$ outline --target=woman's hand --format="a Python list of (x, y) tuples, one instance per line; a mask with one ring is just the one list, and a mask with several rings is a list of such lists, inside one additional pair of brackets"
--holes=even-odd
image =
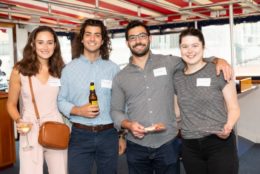
[(222, 132), (217, 134), (218, 137), (223, 139), (227, 139), (230, 135), (230, 134), (232, 131), (233, 127), (227, 124), (225, 124)]
[(28, 133), (31, 129), (33, 125), (31, 122), (26, 122), (20, 119), (19, 121), (16, 121), (16, 124), (17, 132), (21, 134), (22, 135), (24, 135)]

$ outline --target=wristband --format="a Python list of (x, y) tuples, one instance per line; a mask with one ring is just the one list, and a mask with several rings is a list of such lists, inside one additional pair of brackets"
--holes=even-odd
[(125, 135), (120, 135), (118, 136), (120, 140), (120, 138), (121, 138), (125, 140)]
[(121, 129), (118, 133), (118, 137), (121, 138), (125, 139), (125, 137), (127, 133), (127, 129)]

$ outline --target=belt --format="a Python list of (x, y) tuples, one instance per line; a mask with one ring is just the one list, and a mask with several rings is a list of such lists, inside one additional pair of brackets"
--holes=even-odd
[(101, 125), (97, 125), (91, 126), (85, 125), (78, 123), (73, 123), (73, 127), (74, 126), (77, 128), (83, 129), (93, 132), (98, 132), (113, 128), (114, 128), (114, 127), (113, 123), (109, 124)]

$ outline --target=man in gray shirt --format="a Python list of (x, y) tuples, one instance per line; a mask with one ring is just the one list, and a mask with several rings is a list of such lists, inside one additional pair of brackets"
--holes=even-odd
[[(151, 38), (150, 33), (146, 25), (139, 21), (132, 21), (127, 26), (125, 35), (128, 46), (132, 53), (129, 64), (121, 71), (116, 75), (113, 81), (111, 105), (111, 114), (115, 127), (119, 130), (121, 127), (131, 131), (127, 136), (127, 158), (129, 174), (135, 174), (139, 173), (146, 174), (151, 174), (154, 172), (157, 174), (176, 174), (178, 170), (178, 144), (176, 138), (178, 132), (176, 124), (176, 120), (173, 108), (173, 98), (174, 94), (173, 79), (173, 75), (177, 69), (184, 68), (180, 57), (159, 55), (152, 54), (150, 50), (150, 44)], [(157, 124), (162, 125), (163, 129), (156, 129), (151, 132), (146, 128)], [(218, 61), (219, 66), (226, 67), (226, 61)]]

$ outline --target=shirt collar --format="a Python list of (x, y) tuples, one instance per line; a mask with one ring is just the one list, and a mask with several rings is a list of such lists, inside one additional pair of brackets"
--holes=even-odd
[(100, 55), (94, 62), (89, 61), (87, 58), (88, 57), (85, 57), (82, 53), (79, 58), (80, 58), (80, 60), (84, 61), (82, 62), (91, 63), (98, 63), (102, 61), (102, 59)]
[[(152, 61), (153, 54), (151, 50), (150, 49), (149, 54), (145, 67), (147, 64), (147, 63)], [(137, 66), (131, 62), (134, 61), (132, 59), (134, 58), (131, 56), (130, 55), (129, 61), (129, 65), (133, 66)]]

